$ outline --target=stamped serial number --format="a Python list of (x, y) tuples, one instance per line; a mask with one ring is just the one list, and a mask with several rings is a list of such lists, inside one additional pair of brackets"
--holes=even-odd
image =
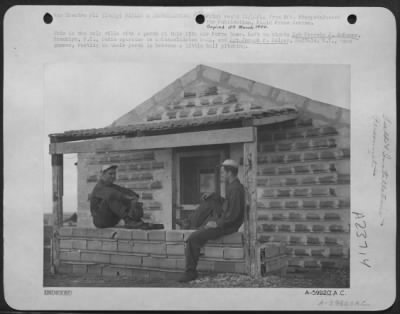
[(316, 289), (308, 290), (308, 288), (305, 292), (305, 295), (318, 295), (335, 296), (339, 296), (337, 295), (344, 296), (345, 294), (345, 290), (326, 289)]

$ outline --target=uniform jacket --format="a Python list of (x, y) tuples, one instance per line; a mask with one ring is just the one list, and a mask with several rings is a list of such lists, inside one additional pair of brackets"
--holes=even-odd
[(226, 192), (226, 197), (223, 204), (222, 209), (222, 213), (220, 217), (216, 220), (217, 226), (223, 229), (229, 229), (238, 230), (242, 224), (244, 219), (245, 199), (245, 192), (243, 186), (236, 177), (231, 183), (227, 185)]
[(104, 201), (115, 204), (116, 203), (126, 204), (126, 206), (129, 206), (130, 201), (126, 196), (135, 196), (139, 199), (139, 195), (131, 190), (125, 188), (115, 184), (111, 183), (107, 183), (101, 180), (100, 179), (94, 188), (91, 194), (90, 201), (90, 209), (93, 216), (96, 214), (100, 204)]

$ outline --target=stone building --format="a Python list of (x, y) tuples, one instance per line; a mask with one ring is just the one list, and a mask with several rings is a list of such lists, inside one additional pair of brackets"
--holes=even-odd
[[(189, 231), (180, 231), (175, 222), (189, 213), (197, 206), (200, 194), (209, 191), (224, 193), (224, 184), (220, 178), (218, 164), (228, 157), (240, 162), (239, 177), (247, 191), (246, 220), (239, 233), (206, 246), (200, 268), (205, 270), (242, 272), (257, 275), (273, 267), (273, 262), (265, 266), (265, 256), (277, 256), (286, 253), (288, 270), (347, 266), (349, 262), (350, 188), (350, 110), (324, 103), (206, 66), (199, 65), (105, 128), (68, 131), (50, 135), (50, 151), (53, 165), (54, 213), (59, 215), (62, 210), (62, 155), (70, 153), (78, 153), (78, 228), (60, 228), (56, 263), (69, 270), (86, 272), (119, 273), (133, 272), (133, 268), (156, 269), (181, 269), (183, 265), (183, 242)], [(88, 198), (98, 178), (101, 164), (118, 164), (117, 183), (138, 192), (143, 200), (146, 221), (164, 223), (165, 231), (131, 231), (120, 229), (95, 230), (92, 224)], [(261, 252), (261, 248), (270, 248)]]

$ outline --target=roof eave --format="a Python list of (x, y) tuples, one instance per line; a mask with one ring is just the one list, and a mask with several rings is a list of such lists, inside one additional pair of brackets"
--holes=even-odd
[(118, 126), (95, 129), (73, 130), (62, 133), (57, 133), (49, 134), (50, 140), (52, 142), (76, 141), (86, 139), (90, 139), (120, 136), (142, 136), (148, 133), (167, 132), (176, 130), (177, 131), (188, 130), (203, 127), (223, 127), (236, 122), (241, 124), (237, 126), (252, 124), (253, 119), (258, 119), (272, 117), (283, 116), (291, 114), (297, 114), (297, 110), (294, 108), (287, 107), (289, 108), (280, 108), (275, 110), (246, 112), (232, 115), (223, 115), (208, 117), (181, 119), (158, 122), (150, 122), (127, 126)]

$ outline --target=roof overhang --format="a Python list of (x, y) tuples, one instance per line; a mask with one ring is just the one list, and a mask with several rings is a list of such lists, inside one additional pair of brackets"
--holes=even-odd
[(255, 127), (240, 127), (232, 129), (222, 129), (207, 131), (203, 131), (171, 134), (165, 135), (156, 135), (147, 137), (119, 138), (113, 138), (89, 140), (69, 142), (51, 143), (49, 150), (50, 154), (86, 153), (119, 151), (136, 150), (157, 149), (183, 147), (211, 145), (215, 145), (233, 143), (239, 143), (254, 142), (255, 138)]
[(94, 129), (73, 130), (49, 135), (51, 143), (69, 142), (86, 140), (91, 139), (99, 139), (109, 137), (137, 137), (150, 136), (190, 132), (231, 128), (236, 128), (246, 126), (257, 126), (281, 122), (295, 119), (298, 115), (297, 110), (293, 107), (283, 107), (264, 110), (256, 110), (249, 112), (239, 113), (197, 118), (180, 119), (158, 122), (149, 122), (140, 124), (124, 126), (116, 126)]

